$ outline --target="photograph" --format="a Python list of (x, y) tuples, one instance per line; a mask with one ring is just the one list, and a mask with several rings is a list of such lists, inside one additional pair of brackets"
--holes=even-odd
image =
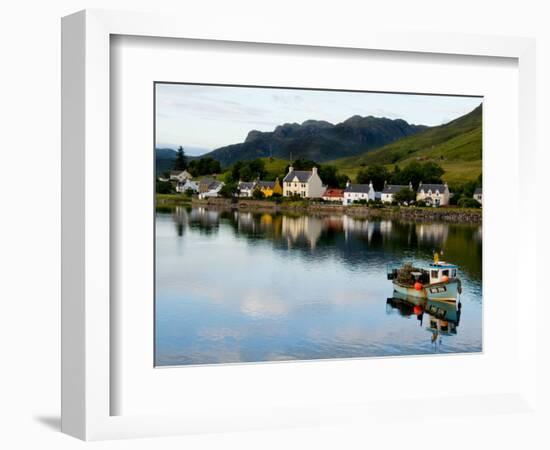
[(154, 365), (158, 367), (379, 357), (483, 353), (482, 236), (482, 159), (483, 96), (365, 91), (287, 87), (198, 84), (175, 82), (154, 82), (154, 141), (153, 150), (155, 278), (154, 321)]

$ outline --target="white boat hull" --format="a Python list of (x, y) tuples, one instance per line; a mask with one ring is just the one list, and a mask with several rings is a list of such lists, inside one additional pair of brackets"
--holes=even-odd
[(454, 279), (447, 282), (438, 283), (429, 285), (425, 285), (420, 289), (418, 290), (413, 287), (402, 285), (394, 281), (393, 283), (395, 291), (401, 294), (413, 297), (431, 300), (436, 300), (442, 302), (456, 302), (459, 294), (460, 281), (458, 279)]

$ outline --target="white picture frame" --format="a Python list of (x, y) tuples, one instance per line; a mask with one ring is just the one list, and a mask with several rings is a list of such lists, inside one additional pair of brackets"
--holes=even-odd
[[(214, 431), (227, 431), (338, 422), (352, 418), (360, 419), (390, 413), (392, 402), (335, 404), (328, 413), (312, 403), (299, 408), (276, 407), (271, 411), (241, 411), (236, 415), (230, 406), (216, 414), (200, 412), (164, 414), (112, 415), (111, 395), (115, 388), (109, 372), (113, 357), (110, 338), (112, 330), (110, 303), (113, 282), (110, 278), (111, 250), (110, 169), (110, 39), (112, 35), (155, 37), (323, 47), (334, 49), (363, 49), (396, 52), (511, 58), (517, 60), (519, 80), (518, 119), (520, 159), (517, 197), (523, 199), (517, 206), (524, 223), (535, 228), (536, 210), (533, 197), (527, 194), (534, 188), (529, 174), (535, 169), (535, 45), (532, 39), (427, 33), (423, 34), (376, 31), (341, 33), (337, 36), (311, 33), (307, 35), (293, 30), (275, 31), (271, 29), (219, 27), (215, 31), (190, 22), (183, 29), (179, 18), (168, 15), (88, 10), (65, 17), (62, 23), (62, 228), (62, 430), (66, 433), (87, 440), (153, 436)], [(518, 383), (505, 393), (484, 398), (480, 395), (459, 399), (458, 410), (467, 415), (473, 404), (489, 413), (498, 412), (502, 405), (519, 412), (536, 407), (536, 347), (520, 343), (536, 342), (536, 330), (531, 321), (530, 311), (536, 308), (536, 284), (532, 283), (522, 294), (522, 309), (517, 311), (517, 326), (520, 331), (517, 352), (521, 363)], [(518, 266), (518, 278), (528, 277), (536, 258), (536, 233), (525, 233), (520, 247), (514, 249), (518, 260), (532, 260), (530, 267)], [(403, 406), (413, 414), (423, 407), (404, 400)], [(518, 292), (513, 290), (509, 295), (515, 302)], [(310, 366), (310, 371), (321, 370), (321, 366)], [(261, 370), (273, 370), (266, 365)]]

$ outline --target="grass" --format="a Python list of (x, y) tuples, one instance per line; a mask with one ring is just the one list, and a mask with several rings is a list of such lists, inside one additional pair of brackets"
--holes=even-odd
[(261, 158), (264, 162), (266, 171), (270, 174), (276, 176), (280, 176), (285, 174), (285, 170), (289, 162), (285, 160), (276, 158), (264, 157), (266, 158)]
[(178, 205), (187, 204), (191, 203), (191, 198), (185, 195), (180, 193), (176, 194), (162, 194), (156, 193), (156, 203), (158, 206), (167, 205)]

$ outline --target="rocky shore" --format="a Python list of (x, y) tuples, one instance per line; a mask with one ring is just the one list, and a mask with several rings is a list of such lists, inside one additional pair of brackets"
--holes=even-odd
[(392, 219), (410, 221), (461, 223), (469, 223), (476, 224), (482, 222), (482, 209), (477, 209), (450, 207), (431, 208), (404, 207), (391, 206), (383, 207), (369, 207), (361, 205), (346, 206), (334, 204), (299, 201), (295, 202), (285, 201), (281, 202), (241, 199), (235, 201), (231, 199), (213, 198), (205, 200), (192, 199), (192, 206), (201, 206), (225, 209), (229, 208), (247, 211), (270, 212), (274, 213), (281, 212), (301, 214), (305, 213), (321, 215), (344, 214), (358, 218)]

